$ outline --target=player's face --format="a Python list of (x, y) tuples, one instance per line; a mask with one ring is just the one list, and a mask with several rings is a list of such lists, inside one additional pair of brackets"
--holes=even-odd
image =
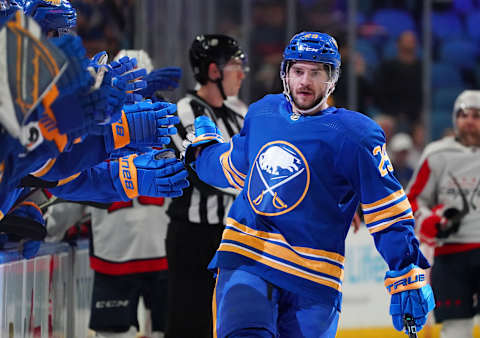
[(314, 107), (325, 95), (327, 87), (327, 81), (329, 81), (328, 70), (326, 66), (320, 63), (306, 62), (300, 61), (302, 62), (296, 62), (289, 68), (287, 81), (290, 89), (291, 95), (296, 105), (301, 109), (308, 109)]
[(243, 79), (245, 78), (245, 74), (242, 62), (241, 60), (233, 59), (228, 62), (223, 68), (223, 79), (222, 83), (226, 96), (234, 96), (238, 95), (238, 93), (241, 87)]
[(457, 117), (456, 121), (458, 132), (458, 136), (462, 143), (467, 146), (480, 146), (480, 109), (474, 108), (466, 108), (468, 109), (461, 110), (457, 113)]

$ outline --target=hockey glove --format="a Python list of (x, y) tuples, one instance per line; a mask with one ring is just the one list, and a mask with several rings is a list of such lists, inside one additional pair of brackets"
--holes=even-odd
[(49, 40), (62, 50), (68, 58), (68, 64), (67, 68), (56, 83), (61, 95), (69, 95), (77, 92), (78, 91), (85, 91), (94, 83), (94, 79), (91, 74), (87, 69), (89, 65), (90, 61), (86, 55), (86, 51), (79, 36), (65, 35), (58, 38), (53, 38)]
[(171, 126), (180, 122), (177, 116), (170, 116), (176, 112), (176, 105), (165, 102), (159, 102), (153, 103), (147, 100), (131, 105), (125, 105), (123, 114), (120, 122), (112, 124), (112, 133), (106, 135), (106, 149), (109, 154), (115, 149), (118, 149), (127, 145), (131, 147), (161, 146), (170, 142), (169, 136), (176, 134), (177, 129)]
[(113, 120), (118, 120), (120, 116), (122, 107), (126, 98), (126, 93), (123, 91), (108, 85), (102, 85), (98, 90), (80, 95), (76, 93), (67, 96), (63, 96), (53, 102), (52, 109), (56, 118), (60, 132), (71, 134), (71, 137), (77, 137), (87, 133), (94, 133), (97, 129), (95, 125), (108, 124)]
[(182, 71), (181, 68), (175, 67), (165, 67), (167, 68), (162, 68), (151, 71), (144, 79), (146, 80), (147, 84), (146, 88), (139, 91), (140, 94), (147, 98), (151, 98), (156, 91), (161, 91), (172, 90), (178, 88), (180, 79), (182, 75)]
[(125, 91), (137, 91), (143, 89), (147, 86), (147, 82), (142, 79), (146, 74), (146, 69), (140, 68), (141, 69), (136, 69), (126, 73), (113, 78), (113, 85), (119, 89)]
[(200, 116), (195, 119), (194, 124), (195, 132), (194, 130), (194, 135), (191, 133), (187, 134), (187, 138), (183, 144), (185, 151), (184, 156), (184, 160), (185, 164), (191, 165), (194, 169), (194, 163), (199, 151), (205, 147), (212, 144), (219, 143), (224, 143), (224, 140), (222, 136), (220, 131), (215, 124), (209, 117), (205, 116)]
[(393, 324), (396, 330), (401, 331), (405, 330), (404, 325), (405, 315), (411, 315), (415, 323), (417, 331), (420, 331), (426, 322), (429, 312), (433, 310), (435, 306), (434, 296), (431, 287), (426, 281), (425, 271), (414, 264), (411, 264), (404, 269), (397, 271), (388, 271), (385, 276), (385, 285), (387, 290), (391, 295), (390, 313), (392, 317)]
[(172, 150), (155, 150), (138, 156), (132, 155), (119, 159), (119, 161), (111, 162), (111, 174), (117, 191), (119, 191), (124, 199), (132, 199), (140, 195), (154, 197), (177, 197), (182, 195), (182, 190), (190, 185), (187, 179), (188, 174), (184, 167), (183, 163), (176, 159)]
[(116, 61), (112, 61), (109, 65), (112, 70), (113, 74), (113, 75), (117, 77), (136, 68), (138, 63), (136, 58), (131, 58), (127, 56), (125, 56)]

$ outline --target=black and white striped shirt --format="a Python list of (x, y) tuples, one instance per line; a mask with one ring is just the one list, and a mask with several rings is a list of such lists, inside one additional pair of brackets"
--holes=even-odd
[[(172, 221), (182, 221), (186, 222), (216, 225), (223, 225), (223, 221), (235, 196), (210, 186), (199, 180), (196, 174), (190, 167), (189, 170), (189, 180), (191, 184), (189, 188), (185, 189), (181, 197), (173, 199), (167, 212)], [(243, 125), (244, 116), (246, 111), (238, 112), (234, 111), (225, 104), (218, 108), (211, 107), (193, 91), (189, 93), (177, 103), (177, 113), (180, 119), (180, 124), (176, 126), (178, 130), (178, 134), (172, 137), (172, 146), (175, 147), (178, 153), (182, 150), (182, 144), (188, 132), (193, 130), (193, 125), (195, 118), (202, 115), (206, 115), (214, 121), (220, 130), (225, 141), (228, 142), (232, 136), (240, 132)]]

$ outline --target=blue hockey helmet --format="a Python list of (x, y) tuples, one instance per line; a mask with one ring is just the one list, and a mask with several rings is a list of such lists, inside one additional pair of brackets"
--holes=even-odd
[(10, 18), (14, 12), (15, 13), (18, 10), (23, 10), (24, 2), (24, 0), (0, 0), (0, 28), (2, 28)]
[(42, 28), (45, 33), (56, 31), (60, 35), (67, 33), (76, 26), (76, 10), (73, 8), (68, 0), (27, 0), (24, 7), (25, 14), (35, 19)]
[(303, 32), (295, 35), (286, 47), (284, 51), (281, 69), (281, 75), (284, 76), (289, 61), (306, 61), (323, 63), (331, 65), (335, 69), (339, 69), (341, 62), (341, 58), (336, 40), (326, 33), (310, 32)]

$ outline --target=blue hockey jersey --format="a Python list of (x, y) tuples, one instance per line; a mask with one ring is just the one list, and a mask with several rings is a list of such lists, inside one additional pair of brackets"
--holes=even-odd
[(196, 161), (196, 169), (200, 178), (209, 184), (220, 187), (233, 187), (242, 190), (230, 209), (222, 241), (209, 268), (242, 269), (261, 276), (273, 284), (292, 292), (311, 297), (340, 309), (345, 247), (345, 239), (358, 204), (362, 207), (366, 224), (375, 241), (376, 247), (392, 270), (401, 269), (412, 263), (426, 269), (429, 265), (419, 249), (419, 244), (413, 232), (414, 220), (409, 202), (401, 186), (393, 174), (393, 168), (386, 152), (385, 138), (382, 130), (374, 121), (357, 112), (331, 107), (316, 115), (295, 117), (283, 94), (267, 96), (250, 106), (242, 131), (228, 143), (215, 144), (204, 149)]

